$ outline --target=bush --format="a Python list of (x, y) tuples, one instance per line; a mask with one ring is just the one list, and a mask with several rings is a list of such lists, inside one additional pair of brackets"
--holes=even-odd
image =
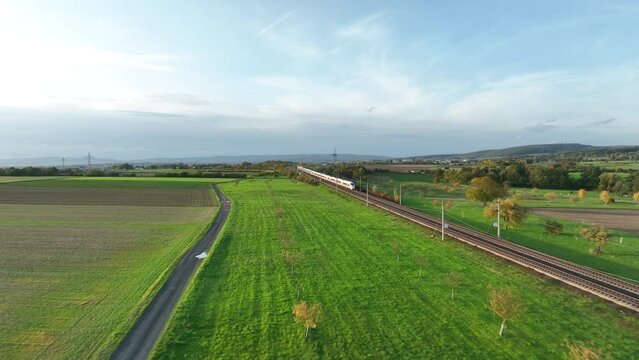
[(557, 221), (551, 220), (546, 220), (543, 225), (545, 232), (552, 235), (559, 235), (562, 233), (563, 229), (563, 224)]

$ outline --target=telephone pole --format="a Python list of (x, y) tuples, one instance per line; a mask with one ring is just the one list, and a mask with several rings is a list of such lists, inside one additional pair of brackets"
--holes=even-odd
[(402, 186), (400, 182), (399, 187), (399, 204), (402, 205)]
[(497, 222), (497, 237), (500, 238), (500, 201), (501, 200), (497, 199), (497, 217), (498, 215)]
[(87, 168), (90, 169), (91, 167), (91, 156), (90, 152), (88, 152), (88, 156), (87, 161), (88, 159)]
[(445, 226), (444, 209), (444, 205), (442, 200), (441, 207), (441, 240), (444, 240), (445, 232)]
[(368, 183), (367, 181), (366, 188), (366, 202), (368, 208), (369, 205), (369, 196)]
[(65, 169), (65, 159), (63, 156), (62, 161), (62, 170), (64, 173)]

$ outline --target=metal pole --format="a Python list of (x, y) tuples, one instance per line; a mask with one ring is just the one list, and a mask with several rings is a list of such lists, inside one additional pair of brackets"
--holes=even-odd
[(368, 187), (368, 183), (367, 181), (366, 188), (366, 202), (368, 208), (369, 205), (369, 194)]
[(402, 186), (400, 182), (399, 187), (399, 203), (401, 206), (402, 202)]
[(336, 170), (337, 174), (335, 181), (335, 188), (337, 194), (338, 191), (338, 185), (337, 180), (339, 177), (339, 172), (340, 171)]
[(445, 225), (444, 210), (444, 205), (442, 200), (441, 207), (441, 240), (444, 240), (444, 235), (445, 228), (444, 223)]
[(497, 237), (500, 238), (500, 201), (498, 198), (497, 203), (498, 216), (497, 223)]
[(359, 187), (360, 192), (362, 189), (362, 176), (360, 176)]

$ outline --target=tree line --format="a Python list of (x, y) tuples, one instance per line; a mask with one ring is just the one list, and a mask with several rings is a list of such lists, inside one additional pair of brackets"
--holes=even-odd
[(593, 190), (603, 190), (623, 194), (630, 194), (639, 191), (639, 172), (633, 172), (625, 178), (616, 173), (607, 171), (597, 166), (589, 166), (581, 167), (571, 161), (562, 161), (545, 164), (530, 164), (524, 161), (500, 161), (486, 160), (472, 166), (467, 166), (456, 169), (438, 169), (434, 171), (434, 182), (447, 182), (455, 184), (469, 184), (473, 178), (487, 177), (507, 187), (530, 187), (544, 189), (557, 189), (576, 190), (580, 189)]

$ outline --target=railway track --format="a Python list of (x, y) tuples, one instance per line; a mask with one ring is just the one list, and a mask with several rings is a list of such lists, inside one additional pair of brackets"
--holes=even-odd
[[(446, 231), (447, 236), (535, 271), (549, 277), (612, 302), (627, 309), (639, 312), (639, 285), (617, 278), (602, 272), (539, 252), (462, 226), (450, 224)], [(366, 194), (356, 190), (351, 190), (337, 186), (333, 183), (330, 187), (376, 207), (435, 231), (441, 231), (441, 221), (437, 218), (382, 198)], [(323, 180), (324, 184), (329, 185), (330, 181)]]

